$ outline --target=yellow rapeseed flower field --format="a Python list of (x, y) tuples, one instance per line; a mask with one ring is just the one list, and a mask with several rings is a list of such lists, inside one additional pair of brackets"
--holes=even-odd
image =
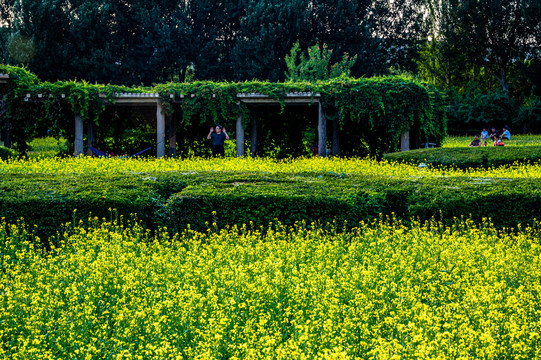
[(289, 227), (276, 223), (265, 229), (252, 229), (248, 226), (219, 229), (215, 226), (204, 233), (187, 230), (172, 237), (166, 230), (151, 233), (136, 222), (121, 218), (114, 221), (92, 219), (76, 224), (68, 224), (58, 236), (60, 246), (44, 251), (32, 245), (38, 242), (24, 223), (10, 224), (0, 221), (0, 358), (11, 359), (429, 359), (532, 359), (541, 357), (541, 303), (538, 298), (541, 291), (541, 237), (538, 225), (509, 232), (495, 230), (488, 220), (479, 226), (464, 218), (449, 227), (435, 221), (405, 226), (394, 219), (381, 219), (368, 224), (362, 223), (349, 232), (340, 231), (340, 223), (324, 226), (300, 224)]
[(366, 175), (396, 178), (472, 177), (479, 178), (541, 178), (541, 164), (530, 165), (518, 164), (485, 170), (481, 169), (457, 170), (438, 168), (419, 168), (419, 166), (358, 158), (347, 159), (341, 158), (322, 158), (318, 157), (283, 160), (279, 161), (267, 158), (234, 158), (212, 159), (198, 158), (176, 159), (169, 158), (155, 159), (136, 159), (83, 157), (81, 158), (45, 158), (30, 160), (20, 160), (0, 161), (0, 175), (15, 174), (80, 174), (89, 175), (98, 174), (102, 175), (124, 173), (148, 174), (164, 172), (171, 172), (192, 173), (200, 171), (236, 172), (255, 173), (278, 173), (301, 174), (305, 173)]

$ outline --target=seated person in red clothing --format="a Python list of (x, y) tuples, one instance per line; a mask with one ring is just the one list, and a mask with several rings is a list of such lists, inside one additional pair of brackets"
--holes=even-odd
[(494, 146), (505, 146), (504, 141), (503, 143), (502, 138), (501, 135), (499, 139), (498, 137), (494, 142)]

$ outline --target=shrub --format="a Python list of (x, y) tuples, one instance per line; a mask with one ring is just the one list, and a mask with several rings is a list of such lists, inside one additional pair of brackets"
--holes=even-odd
[(0, 146), (0, 159), (6, 161), (12, 158), (16, 157), (17, 154), (15, 150)]
[(541, 146), (499, 147), (494, 147), (489, 142), (489, 146), (485, 147), (441, 148), (425, 149), (420, 149), (404, 152), (389, 153), (384, 155), (385, 160), (401, 162), (417, 165), (423, 163), (435, 167), (441, 166), (461, 169), (476, 168), (483, 168), (503, 166), (515, 164), (532, 164), (541, 161)]

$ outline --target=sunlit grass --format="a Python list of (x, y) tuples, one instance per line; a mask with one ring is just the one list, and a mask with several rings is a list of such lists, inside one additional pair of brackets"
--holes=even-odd
[[(518, 135), (512, 135), (510, 140), (504, 140), (505, 146), (541, 146), (541, 135), (520, 134)], [(467, 147), (472, 140), (473, 140), (473, 136), (447, 136), (444, 141), (442, 145), (443, 148)], [(487, 141), (487, 146), (493, 146), (493, 141)]]
[(65, 138), (58, 139), (51, 137), (43, 137), (39, 138), (35, 138), (29, 143), (30, 147), (28, 152), (28, 156), (30, 159), (47, 158), (53, 158), (59, 154), (59, 153), (67, 151), (67, 142)]

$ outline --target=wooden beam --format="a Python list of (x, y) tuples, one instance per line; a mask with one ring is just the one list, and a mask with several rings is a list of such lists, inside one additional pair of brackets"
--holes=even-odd
[[(282, 100), (283, 103), (288, 104), (310, 104), (318, 102), (320, 97), (320, 93), (303, 92), (301, 93), (288, 93)], [(270, 96), (258, 93), (241, 93), (237, 94), (237, 99), (246, 104), (280, 104), (280, 101), (272, 98)]]
[(157, 150), (156, 157), (161, 158), (165, 156), (165, 117), (162, 113), (162, 107), (159, 100), (155, 101), (156, 106), (157, 136)]
[(83, 119), (81, 115), (77, 114), (75, 117), (75, 131), (74, 152), (74, 156), (76, 157), (81, 156), (84, 154), (83, 131), (84, 133), (83, 126)]

